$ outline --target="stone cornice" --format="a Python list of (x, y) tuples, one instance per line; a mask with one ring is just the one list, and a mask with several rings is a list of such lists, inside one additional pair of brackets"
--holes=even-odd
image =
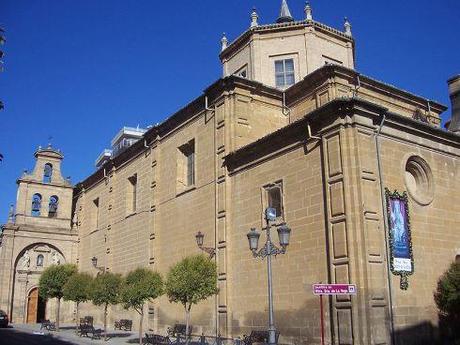
[(219, 56), (221, 61), (229, 57), (243, 45), (247, 43), (250, 39), (250, 36), (256, 33), (264, 33), (271, 32), (269, 33), (296, 29), (300, 29), (308, 27), (312, 27), (321, 32), (331, 34), (335, 37), (344, 41), (351, 42), (354, 46), (354, 40), (353, 38), (338, 30), (324, 24), (311, 20), (305, 20), (301, 21), (296, 21), (290, 22), (261, 25), (251, 28), (250, 28), (241, 34), (222, 51)]
[(405, 90), (400, 89), (393, 85), (383, 82), (362, 74), (355, 70), (343, 66), (330, 64), (332, 65), (326, 65), (316, 70), (309, 74), (301, 81), (293, 85), (285, 91), (286, 93), (286, 101), (288, 106), (299, 101), (305, 93), (305, 89), (317, 86), (321, 81), (325, 81), (329, 78), (332, 79), (337, 76), (344, 78), (349, 80), (350, 84), (356, 87), (368, 87), (401, 99), (407, 101), (425, 104), (430, 103), (430, 106), (433, 111), (439, 114), (448, 109), (446, 106), (434, 100), (428, 99)]
[(392, 126), (397, 129), (412, 133), (418, 136), (460, 149), (460, 136), (450, 132), (429, 125), (406, 116), (402, 116), (388, 111), (388, 109), (371, 102), (357, 98), (344, 98), (342, 99), (336, 99), (313, 111), (304, 115), (302, 118), (239, 149), (229, 154), (225, 157), (225, 165), (230, 169), (230, 175), (253, 164), (257, 161), (276, 152), (282, 151), (284, 147), (291, 147), (297, 143), (297, 146), (305, 143), (307, 138), (306, 129), (307, 124), (311, 124), (314, 129), (314, 133), (321, 133), (323, 129), (335, 121), (339, 118), (358, 113), (369, 116), (374, 117), (374, 125), (377, 126), (383, 114), (386, 114), (387, 119), (384, 126)]

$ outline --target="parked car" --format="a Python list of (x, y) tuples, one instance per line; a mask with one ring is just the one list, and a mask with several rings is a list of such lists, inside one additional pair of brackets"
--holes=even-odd
[(3, 327), (7, 327), (9, 322), (8, 315), (2, 310), (0, 310), (0, 326)]

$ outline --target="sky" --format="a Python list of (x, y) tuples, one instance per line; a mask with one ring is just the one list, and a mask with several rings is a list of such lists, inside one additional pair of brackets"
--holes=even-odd
[[(0, 73), (0, 97), (6, 108), (0, 112), (0, 152), (5, 156), (0, 165), (0, 224), (6, 222), (9, 205), (16, 201), (16, 180), (24, 169), (32, 170), (35, 160), (33, 154), (39, 145), (46, 146), (51, 136), (53, 146), (60, 149), (65, 156), (62, 168), (64, 177), (71, 176), (72, 182), (77, 183), (95, 171), (94, 161), (104, 148), (109, 148), (111, 139), (122, 126), (144, 127), (160, 122), (201, 94), (205, 88), (221, 77), (222, 69), (218, 57), (222, 32), (231, 41), (249, 27), (251, 8), (256, 6), (260, 24), (274, 23), (278, 16), (281, 0), (222, 1), (210, 0), (182, 1), (121, 0), (0, 0), (0, 26), (4, 28), (7, 41), (3, 48), (4, 73)], [(342, 30), (344, 15), (349, 18), (356, 43), (356, 69), (361, 73), (449, 106), (443, 117), (444, 122), (451, 115), (446, 80), (460, 71), (460, 49), (458, 45), (460, 0), (397, 0), (375, 1), (353, 0), (310, 0), (315, 20)], [(294, 19), (303, 19), (304, 0), (287, 0)]]

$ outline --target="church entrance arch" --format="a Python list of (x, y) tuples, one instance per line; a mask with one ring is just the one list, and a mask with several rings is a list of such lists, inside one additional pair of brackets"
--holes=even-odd
[(52, 265), (60, 265), (66, 262), (65, 258), (60, 250), (54, 246), (48, 243), (35, 243), (27, 246), (20, 252), (16, 260), (13, 282), (11, 309), (12, 311), (11, 316), (12, 322), (25, 323), (35, 323), (40, 322), (45, 319), (46, 314), (54, 308), (54, 303), (48, 303), (38, 295), (38, 287), (39, 279), (43, 270)]
[(36, 287), (31, 290), (28, 295), (27, 306), (27, 316), (26, 323), (36, 323), (41, 322), (45, 320), (46, 314), (45, 316), (46, 310), (46, 300), (41, 297), (38, 292), (38, 288)]

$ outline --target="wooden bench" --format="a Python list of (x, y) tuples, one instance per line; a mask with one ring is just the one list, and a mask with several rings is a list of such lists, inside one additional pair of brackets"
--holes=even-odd
[[(243, 343), (246, 345), (252, 345), (255, 343), (268, 343), (269, 336), (269, 332), (268, 331), (254, 330), (255, 331), (251, 331), (250, 335), (243, 335)], [(279, 333), (280, 335), (279, 331), (276, 331), (275, 334), (276, 343), (278, 343)]]
[(85, 337), (89, 337), (89, 334), (91, 334), (91, 339), (99, 339), (101, 338), (102, 330), (100, 329), (96, 329), (91, 325), (86, 325), (82, 324), (84, 325), (80, 325), (79, 334), (80, 337), (85, 336)]
[[(178, 337), (182, 336), (185, 337), (186, 333), (186, 325), (184, 324), (175, 324), (173, 328), (169, 327), (167, 331), (167, 332), (170, 337)], [(189, 324), (189, 329), (188, 336), (190, 336), (192, 332), (192, 328), (194, 328), (190, 325)]]
[(45, 329), (49, 331), (56, 331), (55, 322), (50, 322), (50, 320), (44, 320), (41, 324), (40, 330), (41, 329)]
[(145, 333), (146, 341), (146, 343), (150, 344), (161, 345), (168, 345), (173, 344), (168, 336), (163, 336), (155, 334), (150, 333)]
[(120, 330), (131, 331), (132, 329), (132, 320), (124, 319), (122, 319), (118, 321), (115, 321), (114, 328), (115, 330), (119, 329)]

